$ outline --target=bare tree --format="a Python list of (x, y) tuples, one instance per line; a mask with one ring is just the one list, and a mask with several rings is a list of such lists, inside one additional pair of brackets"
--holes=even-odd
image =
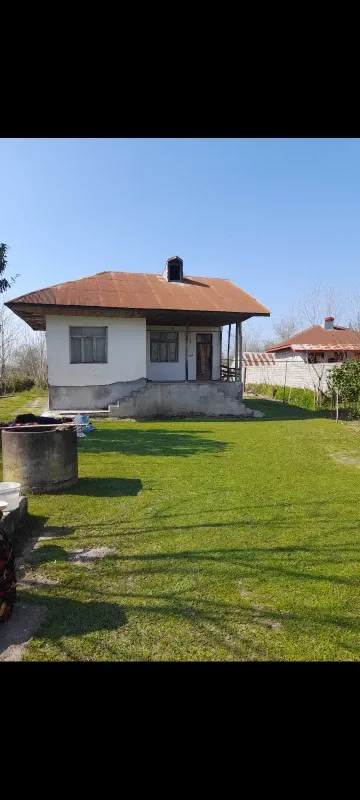
[(25, 375), (34, 381), (35, 385), (40, 386), (46, 386), (47, 380), (47, 368), (46, 345), (45, 333), (41, 332), (37, 332), (33, 334), (26, 330), (24, 333), (23, 343), (17, 348), (15, 355), (17, 368)]
[(0, 306), (0, 380), (3, 391), (6, 388), (7, 378), (14, 359), (14, 354), (18, 343), (19, 333), (19, 327), (15, 316), (3, 303)]
[(305, 324), (312, 326), (318, 324), (322, 321), (323, 308), (324, 302), (323, 303), (324, 297), (321, 285), (319, 282), (310, 287), (300, 298), (299, 303), (299, 317), (304, 320)]
[(299, 303), (299, 316), (302, 321), (302, 327), (322, 324), (325, 316), (333, 316), (338, 322), (344, 312), (345, 303), (340, 291), (331, 286), (324, 288), (319, 282), (310, 287), (300, 298)]
[(263, 337), (260, 328), (250, 320), (243, 323), (242, 331), (243, 343), (242, 348), (244, 352), (261, 352), (263, 348)]
[(280, 341), (286, 340), (295, 335), (299, 328), (299, 324), (297, 318), (293, 315), (289, 315), (281, 318), (280, 322), (274, 325), (274, 330), (276, 335)]
[(347, 321), (348, 327), (360, 333), (360, 291), (357, 291), (353, 297), (350, 306), (350, 315)]

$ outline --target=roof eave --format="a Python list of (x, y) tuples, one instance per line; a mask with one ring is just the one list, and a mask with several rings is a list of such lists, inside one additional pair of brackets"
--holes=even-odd
[(191, 324), (195, 325), (201, 323), (220, 326), (246, 320), (253, 316), (270, 316), (270, 312), (266, 310), (262, 311), (229, 311), (187, 310), (154, 308), (150, 309), (92, 306), (70, 306), (21, 303), (14, 301), (9, 301), (5, 304), (10, 309), (34, 330), (46, 330), (46, 315), (64, 315), (87, 316), (134, 318), (146, 318), (149, 324), (167, 324), (171, 325), (182, 324)]

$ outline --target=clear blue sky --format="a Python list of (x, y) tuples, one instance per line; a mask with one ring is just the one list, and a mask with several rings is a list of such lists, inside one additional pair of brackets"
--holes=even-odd
[(288, 311), (300, 290), (318, 281), (352, 293), (360, 287), (360, 139), (105, 139), (0, 139), (1, 186), (0, 203), (0, 240), (9, 244), (9, 273), (21, 273), (11, 296), (105, 270), (160, 272), (167, 257), (177, 254), (183, 258), (186, 275), (224, 277), (230, 278), (272, 310), (272, 318), (261, 323), (265, 332), (271, 333), (272, 324)]

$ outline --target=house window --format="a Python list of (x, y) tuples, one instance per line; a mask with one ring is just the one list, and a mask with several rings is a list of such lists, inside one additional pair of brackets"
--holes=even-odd
[(178, 333), (168, 332), (162, 332), (150, 332), (150, 362), (178, 362)]
[(101, 327), (97, 326), (91, 327), (72, 327), (70, 329), (70, 363), (107, 363), (107, 327)]
[(336, 362), (340, 362), (346, 360), (347, 355), (344, 351), (340, 351), (336, 352), (335, 350), (334, 355), (334, 359), (332, 359)]
[(360, 351), (354, 351), (354, 359), (356, 360), (360, 360)]

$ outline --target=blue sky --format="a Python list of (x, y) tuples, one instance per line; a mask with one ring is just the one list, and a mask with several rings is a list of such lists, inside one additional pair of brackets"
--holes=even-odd
[(12, 297), (41, 287), (107, 270), (160, 272), (167, 257), (177, 254), (183, 258), (185, 274), (230, 278), (272, 310), (272, 319), (261, 322), (264, 333), (272, 334), (272, 324), (287, 313), (301, 291), (318, 282), (352, 296), (360, 286), (360, 139), (113, 139), (0, 139), (1, 186), (0, 203), (0, 240), (9, 244), (9, 274), (20, 273)]

